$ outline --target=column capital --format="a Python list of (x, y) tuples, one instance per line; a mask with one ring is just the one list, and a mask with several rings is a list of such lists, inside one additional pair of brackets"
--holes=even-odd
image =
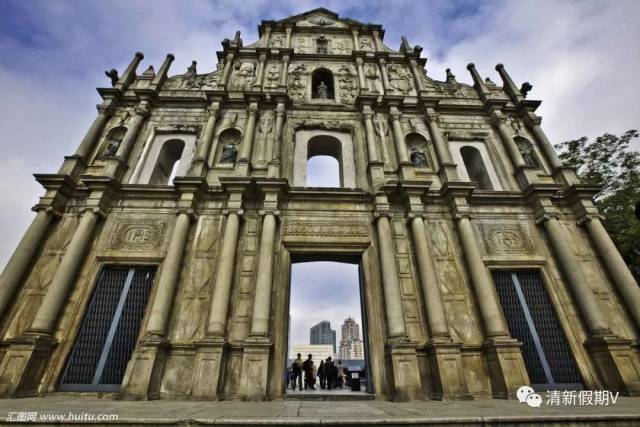
[(369, 108), (366, 110), (363, 108), (364, 111), (361, 114), (361, 115), (364, 120), (368, 120), (372, 121), (373, 119), (374, 114)]
[(134, 111), (136, 115), (142, 116), (144, 118), (148, 117), (151, 113), (151, 109), (147, 100), (142, 100), (139, 104), (134, 107)]
[(275, 109), (277, 117), (278, 116), (282, 116), (284, 115), (286, 110), (285, 105), (283, 102), (278, 102), (278, 103)]
[(559, 220), (560, 220), (560, 214), (555, 212), (545, 212), (540, 214), (536, 217), (535, 222), (538, 225), (542, 224), (547, 221), (552, 219)]
[(604, 216), (599, 213), (589, 213), (576, 220), (576, 224), (580, 226), (584, 225), (593, 220), (604, 220), (605, 218)]
[(283, 63), (284, 62), (286, 63), (289, 62), (290, 58), (290, 56), (286, 54), (282, 56)]
[(56, 218), (61, 218), (63, 214), (64, 213), (52, 206), (48, 206), (39, 204), (37, 204), (31, 208), (32, 211), (38, 213), (38, 212), (43, 211), (52, 216)]
[(531, 112), (526, 112), (522, 117), (525, 122), (528, 126), (534, 127), (535, 126), (540, 126), (540, 125), (542, 121), (542, 117), (538, 116)]
[(241, 208), (227, 208), (222, 210), (222, 214), (225, 216), (227, 216), (230, 214), (235, 214), (239, 216), (243, 216), (244, 212), (245, 211)]
[(107, 213), (105, 208), (104, 207), (92, 206), (87, 206), (80, 209), (80, 213), (90, 212), (98, 216), (103, 219), (107, 218)]
[(215, 115), (216, 117), (220, 109), (220, 102), (218, 101), (212, 101), (208, 107), (207, 108), (207, 112), (211, 115)]
[(255, 116), (258, 110), (258, 103), (256, 102), (251, 102), (248, 107), (247, 110), (248, 114), (252, 116)]
[(273, 216), (277, 218), (279, 217), (281, 213), (280, 210), (271, 208), (266, 208), (258, 211), (259, 216), (273, 215)]
[(261, 62), (265, 62), (267, 58), (267, 55), (265, 53), (261, 53), (258, 58), (258, 61)]
[(382, 66), (386, 65), (386, 59), (384, 58), (379, 58), (379, 62)]
[(114, 103), (108, 102), (110, 103), (104, 103), (96, 105), (96, 106), (98, 113), (106, 116), (110, 116), (114, 114), (116, 110), (116, 105), (115, 107)]
[(364, 59), (361, 57), (357, 57), (356, 60), (356, 64), (360, 66), (362, 66), (364, 63)]
[(473, 219), (476, 217), (474, 215), (469, 212), (465, 211), (459, 211), (453, 215), (453, 218), (457, 221), (459, 221), (465, 218), (469, 220)]
[(177, 209), (176, 214), (178, 216), (183, 214), (188, 215), (189, 219), (193, 221), (197, 219), (197, 215), (195, 213), (194, 209), (185, 207), (182, 207)]
[(396, 106), (392, 106), (391, 108), (390, 106), (390, 113), (389, 113), (394, 121), (399, 120), (402, 116), (402, 114)]
[(501, 111), (497, 110), (492, 110), (490, 114), (490, 120), (493, 125), (497, 126), (506, 125), (507, 121), (507, 116), (502, 113)]
[(425, 117), (428, 123), (432, 123), (437, 124), (439, 123), (439, 113), (435, 111), (436, 110), (430, 107), (426, 109), (425, 113)]

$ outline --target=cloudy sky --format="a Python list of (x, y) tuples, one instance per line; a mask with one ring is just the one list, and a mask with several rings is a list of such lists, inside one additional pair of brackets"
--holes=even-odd
[[(281, 19), (322, 5), (344, 16), (385, 25), (385, 44), (397, 49), (404, 34), (412, 44), (422, 44), (429, 76), (443, 81), (446, 67), (451, 68), (459, 81), (471, 82), (465, 64), (474, 62), (482, 76), (501, 82), (493, 67), (501, 61), (518, 84), (528, 80), (534, 87), (528, 98), (544, 100), (538, 112), (543, 118), (543, 127), (553, 142), (610, 132), (619, 134), (640, 126), (640, 85), (636, 82), (640, 67), (640, 0), (580, 1), (501, 1), (329, 0), (321, 3), (307, 0), (180, 1), (142, 0), (64, 2), (56, 0), (4, 1), (0, 2), (0, 126), (2, 140), (0, 162), (0, 193), (4, 201), (0, 216), (0, 265), (4, 265), (31, 220), (30, 208), (42, 192), (31, 176), (34, 172), (56, 172), (64, 156), (72, 154), (97, 113), (94, 107), (100, 100), (94, 87), (109, 85), (103, 70), (113, 68), (123, 70), (137, 50), (146, 54), (140, 72), (151, 63), (157, 69), (169, 51), (177, 56), (169, 74), (183, 73), (194, 58), (201, 74), (214, 69), (221, 40), (241, 30), (245, 45), (255, 41), (260, 19)], [(334, 327), (345, 317), (330, 319)]]

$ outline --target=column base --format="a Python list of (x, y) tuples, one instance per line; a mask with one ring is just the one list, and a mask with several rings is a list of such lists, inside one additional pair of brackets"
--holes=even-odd
[(52, 336), (42, 333), (31, 333), (27, 332), (24, 336), (11, 339), (5, 341), (9, 346), (0, 364), (0, 397), (25, 397), (38, 395), (38, 385), (52, 351), (57, 342)]
[(524, 166), (518, 169), (515, 175), (518, 182), (522, 190), (527, 189), (531, 185), (539, 182), (537, 171), (533, 168)]
[(393, 387), (394, 389), (393, 400), (398, 401), (421, 400), (425, 398), (422, 390), (419, 366), (418, 361), (415, 343), (404, 342), (398, 343), (388, 343), (386, 348), (391, 359), (393, 372)]
[(431, 369), (431, 376), (433, 384), (433, 392), (430, 398), (438, 400), (471, 400), (472, 396), (469, 394), (463, 372), (464, 372), (460, 350), (461, 344), (451, 342), (450, 340), (432, 340), (427, 344), (425, 348), (427, 352)]
[(269, 362), (269, 357), (272, 345), (271, 340), (263, 338), (249, 338), (244, 343), (241, 378), (239, 393), (239, 397), (244, 400), (257, 401), (267, 400), (268, 395), (267, 390), (268, 384)]
[(368, 166), (368, 170), (373, 190), (375, 191), (384, 185), (385, 181), (384, 170), (384, 164), (381, 162), (369, 162)]
[(457, 170), (457, 166), (452, 163), (445, 163), (447, 164), (442, 164), (438, 172), (438, 174), (442, 182), (456, 182), (460, 181), (460, 179)]
[(529, 385), (530, 381), (528, 375), (521, 352), (522, 344), (516, 340), (511, 338), (500, 338), (496, 339), (491, 339), (483, 343), (483, 348), (489, 367), (490, 379), (494, 398), (500, 398), (504, 399), (515, 398), (515, 394), (518, 388), (524, 385)]
[(196, 353), (192, 397), (199, 400), (218, 400), (218, 388), (223, 376), (223, 370), (226, 351), (228, 344), (220, 337), (211, 337), (194, 343), (197, 348)]
[(248, 159), (239, 159), (236, 164), (236, 168), (235, 173), (236, 176), (244, 177), (249, 175), (251, 171), (251, 167), (250, 163)]
[(165, 337), (152, 336), (148, 338), (136, 348), (126, 370), (121, 388), (117, 398), (123, 400), (152, 400), (160, 398), (160, 386), (162, 381), (162, 377), (168, 353), (169, 343)]
[(633, 341), (613, 336), (600, 336), (588, 339), (586, 344), (590, 351), (599, 373), (606, 389), (619, 392), (624, 395), (633, 396), (640, 396), (640, 362), (638, 354), (632, 347)]

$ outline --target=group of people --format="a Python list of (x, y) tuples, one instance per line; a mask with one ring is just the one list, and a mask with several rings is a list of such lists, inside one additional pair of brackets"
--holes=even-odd
[(307, 359), (303, 360), (299, 352), (296, 359), (293, 362), (290, 371), (290, 381), (293, 391), (298, 386), (299, 390), (302, 390), (302, 384), (304, 381), (304, 389), (316, 390), (316, 378), (319, 379), (320, 388), (331, 390), (337, 388), (343, 388), (345, 385), (349, 387), (350, 374), (347, 368), (342, 366), (342, 362), (338, 360), (336, 365), (330, 356), (325, 360), (321, 360), (317, 368), (312, 359), (312, 354), (309, 354)]

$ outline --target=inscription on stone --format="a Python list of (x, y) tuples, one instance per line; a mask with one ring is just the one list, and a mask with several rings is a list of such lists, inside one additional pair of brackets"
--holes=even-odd
[(367, 224), (358, 222), (333, 222), (301, 221), (286, 221), (284, 231), (285, 236), (336, 236), (347, 237), (351, 236), (358, 237), (366, 237), (368, 234), (368, 228)]
[(118, 223), (115, 228), (111, 243), (111, 247), (115, 249), (133, 250), (146, 249), (158, 249), (162, 244), (167, 226), (167, 222), (150, 220), (143, 220), (139, 221), (131, 221)]
[(534, 253), (534, 247), (529, 237), (528, 230), (523, 224), (480, 224), (480, 230), (485, 248), (489, 254), (512, 254), (516, 253), (529, 254)]

